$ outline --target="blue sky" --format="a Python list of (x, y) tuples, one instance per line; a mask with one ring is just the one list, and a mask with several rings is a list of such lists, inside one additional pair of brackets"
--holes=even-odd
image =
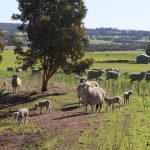
[[(150, 32), (150, 0), (84, 0), (88, 10), (86, 18), (84, 19), (85, 25), (85, 27), (91, 28), (102, 27), (113, 27), (121, 29), (132, 29), (145, 30), (149, 30)], [(0, 5), (0, 22), (15, 22), (17, 21), (12, 21), (11, 18), (12, 13), (19, 13), (18, 9), (18, 3), (14, 0), (2, 0), (1, 4)]]

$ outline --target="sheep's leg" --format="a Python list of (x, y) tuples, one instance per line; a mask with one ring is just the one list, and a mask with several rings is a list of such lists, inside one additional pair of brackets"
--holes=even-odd
[(106, 106), (106, 112), (109, 105), (108, 103)]
[(97, 112), (99, 105), (98, 103), (96, 106), (95, 112), (96, 111)]
[(85, 113), (87, 113), (87, 104), (85, 104)]
[(91, 103), (91, 111), (94, 112), (93, 105)]
[(101, 112), (102, 104), (100, 102), (99, 106), (100, 106), (99, 110), (99, 114)]

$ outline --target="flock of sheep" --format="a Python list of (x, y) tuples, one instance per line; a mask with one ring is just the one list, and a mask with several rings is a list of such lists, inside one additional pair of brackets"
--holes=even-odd
[[(111, 110), (115, 109), (114, 108), (113, 105), (114, 103), (118, 103), (120, 109), (123, 104), (121, 98), (118, 96), (109, 98), (106, 92), (106, 91), (99, 86), (98, 82), (94, 81), (91, 80), (93, 79), (102, 80), (103, 69), (93, 69), (88, 72), (88, 76), (87, 79), (83, 77), (77, 77), (80, 81), (79, 85), (77, 87), (77, 95), (79, 99), (79, 104), (83, 104), (85, 107), (85, 111), (87, 114), (87, 106), (90, 105), (91, 107), (92, 112), (96, 111), (99, 109), (99, 112), (101, 112), (102, 105), (105, 103), (106, 105), (106, 111), (109, 105)], [(27, 108), (23, 108), (18, 111), (14, 113), (13, 114), (14, 118), (17, 118), (19, 124), (22, 123), (26, 123), (28, 119), (29, 115), (29, 111)], [(150, 72), (142, 72), (140, 73), (135, 73), (128, 75), (130, 82), (137, 81), (139, 82), (145, 78), (145, 80), (149, 81), (150, 79)], [(121, 71), (110, 68), (106, 69), (106, 80), (113, 79), (117, 80), (120, 76), (120, 72)], [(35, 104), (35, 109), (40, 106), (41, 110), (40, 111), (42, 115), (42, 109), (44, 107), (46, 107), (46, 112), (48, 109), (50, 114), (51, 112), (51, 101), (47, 100), (45, 100), (41, 102)], [(17, 93), (16, 92), (16, 88), (18, 87), (21, 87), (21, 80), (17, 75), (13, 75), (12, 77), (12, 81), (11, 83), (13, 88), (13, 92)], [(130, 89), (129, 91), (123, 93), (124, 101), (124, 105), (128, 105), (130, 97), (133, 93)], [(3, 84), (4, 87), (8, 86), (7, 85), (7, 81), (4, 81)], [(33, 75), (34, 73), (39, 71), (33, 71)], [(127, 73), (124, 73), (125, 76), (127, 76)]]
[[(100, 87), (98, 83), (95, 81), (90, 81), (86, 79), (83, 77), (79, 78), (78, 76), (78, 78), (80, 81), (79, 85), (77, 87), (77, 95), (79, 99), (79, 103), (82, 103), (85, 107), (85, 111), (87, 114), (87, 106), (90, 105), (93, 113), (95, 107), (95, 111), (97, 111), (99, 107), (99, 112), (101, 112), (102, 104), (105, 103), (106, 103), (106, 111), (108, 106), (110, 106), (111, 110), (113, 110), (113, 105), (114, 103), (118, 103), (120, 109), (123, 104), (121, 98), (118, 96), (110, 98), (108, 98), (106, 91)], [(134, 93), (130, 90), (126, 92), (125, 91), (123, 95), (124, 99), (124, 105), (128, 105), (129, 104), (129, 100), (130, 96)]]
[[(130, 82), (138, 81), (139, 82), (143, 80), (145, 78), (146, 81), (150, 81), (150, 71), (146, 71), (145, 73), (144, 71), (140, 73), (130, 73), (132, 74), (126, 73), (128, 72), (123, 73), (126, 79), (129, 78), (130, 80)], [(102, 80), (102, 76), (104, 72), (104, 69), (102, 68), (97, 68), (90, 70), (88, 73), (87, 79), (89, 80), (96, 79), (97, 81)], [(120, 77), (121, 73), (120, 70), (115, 69), (111, 68), (107, 68), (106, 71), (106, 80), (112, 79), (116, 80)]]

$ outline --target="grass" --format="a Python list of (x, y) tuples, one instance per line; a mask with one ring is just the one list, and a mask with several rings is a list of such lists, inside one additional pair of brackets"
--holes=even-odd
[[(137, 84), (136, 82), (131, 85), (129, 84), (129, 80), (126, 80), (122, 75), (119, 80), (115, 81), (109, 81), (105, 80), (105, 75), (102, 76), (104, 80), (99, 82), (100, 86), (105, 89), (110, 96), (119, 96), (123, 99), (123, 92), (131, 89), (134, 93), (130, 101), (129, 106), (124, 106), (120, 111), (116, 105), (113, 112), (108, 109), (108, 112), (105, 111), (105, 105), (103, 106), (101, 115), (97, 113), (91, 114), (86, 116), (87, 126), (83, 131), (78, 138), (76, 142), (72, 143), (65, 143), (70, 134), (74, 134), (65, 131), (59, 134), (53, 133), (47, 134), (44, 131), (34, 124), (30, 123), (27, 126), (25, 125), (18, 126), (15, 121), (10, 118), (5, 119), (1, 119), (0, 132), (9, 131), (19, 133), (25, 132), (26, 133), (35, 133), (40, 130), (42, 132), (41, 137), (40, 149), (55, 149), (55, 147), (60, 148), (58, 144), (64, 142), (66, 150), (72, 146), (72, 150), (80, 149), (85, 150), (92, 149), (94, 150), (99, 149), (103, 150), (107, 149), (118, 150), (144, 150), (149, 148), (145, 145), (150, 142), (150, 105), (149, 100), (150, 94), (149, 92), (150, 88), (150, 84), (143, 80), (140, 84), (140, 93), (138, 96), (137, 89)], [(60, 109), (66, 111), (71, 109), (77, 107), (78, 100), (76, 94), (76, 86), (79, 82), (75, 80), (75, 75), (65, 75), (62, 73), (58, 72), (50, 79), (49, 84), (49, 89), (55, 89), (56, 93), (64, 92), (66, 95), (51, 96), (43, 97), (52, 100), (52, 109)], [(121, 72), (139, 72), (143, 70), (149, 70), (150, 64), (135, 64), (113, 63), (101, 63), (97, 61), (105, 60), (122, 59), (135, 60), (135, 57), (144, 52), (142, 51), (129, 52), (123, 51), (125, 52), (102, 52), (86, 53), (85, 57), (91, 57), (95, 59), (98, 63), (94, 63), (93, 68), (105, 68), (112, 67), (117, 69), (121, 69)], [(29, 92), (36, 91), (40, 90), (41, 77), (37, 77), (31, 78), (30, 72), (18, 74), (23, 81), (23, 91)], [(1, 70), (0, 75), (1, 80), (4, 79), (9, 80), (14, 72), (9, 72), (5, 71), (8, 66), (12, 66), (17, 65), (14, 63), (15, 59), (12, 50), (8, 50), (3, 52), (3, 56), (4, 60), (0, 65)], [(0, 114), (5, 113), (12, 112), (24, 107), (31, 109), (34, 107), (34, 103), (42, 100), (43, 98), (31, 102), (15, 105), (10, 106), (0, 110)], [(9, 87), (11, 92), (11, 87)]]

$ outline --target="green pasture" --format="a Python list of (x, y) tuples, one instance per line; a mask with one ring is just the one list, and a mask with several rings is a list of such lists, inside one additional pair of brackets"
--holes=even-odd
[(99, 40), (95, 40), (91, 39), (89, 41), (90, 44), (111, 44), (113, 42), (111, 41)]
[[(97, 113), (91, 113), (85, 116), (87, 124), (84, 130), (80, 134), (78, 138), (72, 143), (68, 142), (68, 137), (74, 134), (74, 131), (69, 131), (65, 130), (60, 133), (48, 132), (39, 127), (31, 121), (27, 125), (22, 125), (20, 126), (16, 125), (16, 121), (11, 118), (2, 118), (0, 126), (0, 132), (6, 132), (10, 131), (16, 133), (22, 133), (34, 135), (36, 133), (40, 134), (41, 140), (39, 144), (41, 149), (50, 150), (56, 147), (62, 149), (81, 150), (91, 150), (89, 149), (98, 150), (143, 150), (148, 149), (147, 143), (150, 144), (150, 104), (149, 100), (150, 94), (150, 83), (146, 82), (145, 80), (141, 82), (139, 86), (136, 82), (130, 85), (130, 79), (125, 79), (123, 75), (121, 75), (120, 79), (116, 81), (109, 81), (105, 80), (105, 74), (103, 74), (103, 80), (99, 81), (99, 85), (106, 90), (107, 94), (111, 97), (120, 96), (123, 103), (123, 93), (129, 89), (133, 91), (129, 106), (124, 106), (119, 110), (116, 103), (114, 111), (106, 110), (106, 106), (104, 103), (103, 105), (101, 114)], [(58, 72), (49, 80), (48, 89), (55, 89), (59, 94), (60, 90), (65, 95), (49, 96), (43, 97), (31, 102), (21, 103), (3, 108), (0, 109), (0, 114), (5, 114), (16, 111), (21, 108), (26, 107), (32, 110), (35, 102), (39, 102), (44, 98), (49, 98), (52, 102), (52, 109), (56, 109), (64, 110), (70, 108), (75, 105), (78, 106), (78, 100), (76, 92), (76, 88), (79, 81), (76, 80), (74, 74), (70, 75), (66, 75), (62, 72)], [(138, 64), (116, 63), (102, 63), (99, 61), (110, 60), (130, 60), (134, 61), (136, 56), (143, 53), (143, 51), (136, 51), (132, 52), (125, 51), (121, 52), (100, 52), (86, 53), (84, 58), (93, 58), (95, 62), (92, 68), (107, 68), (112, 67), (117, 69), (121, 69), (121, 72), (139, 72), (145, 70), (150, 70), (150, 64)], [(0, 65), (0, 81), (7, 80), (9, 88), (8, 92), (12, 93), (12, 89), (10, 83), (10, 79), (13, 73), (14, 72), (7, 72), (6, 69), (9, 66), (18, 66), (15, 63), (15, 57), (12, 49), (8, 49), (10, 50), (6, 50), (2, 53), (3, 61)], [(22, 79), (22, 86), (20, 90), (24, 92), (30, 93), (34, 93), (36, 91), (40, 91), (41, 87), (41, 83), (42, 77), (32, 77), (29, 72), (25, 72), (17, 75)], [(36, 150), (35, 143), (31, 143), (29, 144), (25, 144), (23, 148)], [(85, 110), (84, 109), (82, 106), (76, 110), (80, 112)], [(60, 148), (59, 146), (60, 142), (64, 146)], [(90, 107), (88, 107), (88, 112), (90, 112)], [(83, 75), (87, 77), (87, 74)]]

